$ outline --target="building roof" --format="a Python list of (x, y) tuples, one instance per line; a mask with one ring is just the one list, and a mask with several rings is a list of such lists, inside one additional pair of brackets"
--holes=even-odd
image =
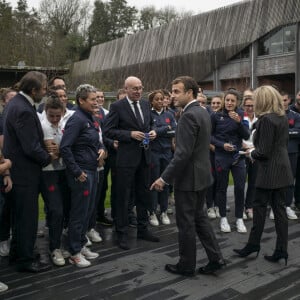
[(176, 76), (183, 75), (189, 75), (200, 81), (215, 69), (253, 42), (274, 29), (281, 26), (298, 22), (300, 18), (300, 0), (249, 0), (208, 12), (193, 16), (156, 28), (144, 31), (102, 44), (94, 46), (91, 51), (89, 59), (75, 63), (72, 75), (76, 78), (88, 78), (96, 74), (99, 81), (110, 82), (113, 88), (118, 88), (123, 85), (124, 79), (128, 76), (133, 75), (141, 78), (145, 87), (149, 90), (160, 87), (167, 87)]

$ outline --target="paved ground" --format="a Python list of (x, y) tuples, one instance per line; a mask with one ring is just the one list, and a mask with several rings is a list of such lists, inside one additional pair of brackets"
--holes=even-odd
[[(289, 221), (289, 256), (288, 265), (284, 266), (284, 261), (274, 264), (264, 261), (263, 254), (272, 254), (275, 242), (274, 237), (274, 222), (267, 220), (261, 246), (262, 250), (258, 258), (251, 257), (246, 259), (242, 259), (234, 255), (232, 249), (236, 247), (242, 247), (247, 240), (248, 234), (240, 234), (235, 231), (234, 225), (233, 212), (228, 213), (232, 226), (233, 232), (229, 234), (224, 234), (219, 231), (218, 220), (212, 221), (219, 242), (228, 266), (215, 276), (207, 276), (197, 275), (194, 279), (172, 275), (164, 271), (164, 264), (169, 263), (176, 263), (178, 256), (177, 232), (173, 217), (171, 225), (158, 227), (153, 230), (161, 237), (161, 243), (156, 244), (140, 241), (136, 242), (134, 229), (130, 231), (131, 237), (132, 249), (128, 251), (122, 251), (114, 245), (111, 228), (103, 231), (105, 241), (91, 248), (101, 255), (93, 262), (91, 267), (84, 269), (80, 269), (68, 264), (62, 268), (55, 267), (50, 271), (37, 275), (26, 273), (17, 273), (9, 266), (6, 259), (0, 260), (0, 280), (8, 284), (10, 289), (0, 295), (0, 299), (28, 299), (32, 300), (51, 299), (115, 299), (126, 300), (141, 299), (145, 300), (160, 299), (187, 300), (210, 299), (214, 300), (237, 299), (272, 299), (277, 300), (300, 299), (300, 246), (299, 221)], [(201, 246), (198, 242), (198, 266), (206, 264), (207, 259)], [(46, 238), (38, 238), (38, 245), (41, 250), (43, 259), (48, 259), (46, 252)], [(232, 196), (232, 189), (229, 193), (230, 204), (233, 209)], [(247, 227), (250, 231), (251, 221), (246, 221)]]

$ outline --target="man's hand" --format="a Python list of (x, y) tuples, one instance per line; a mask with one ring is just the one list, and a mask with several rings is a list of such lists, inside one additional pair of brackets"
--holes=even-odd
[(98, 157), (97, 159), (99, 168), (100, 167), (102, 167), (105, 163), (104, 159), (107, 158), (107, 152), (104, 150), (103, 149), (99, 149), (98, 153)]
[(113, 141), (113, 146), (116, 151), (118, 148), (119, 142), (116, 140)]
[(145, 135), (143, 132), (137, 131), (131, 131), (131, 138), (136, 140), (141, 141), (144, 139)]
[(13, 186), (12, 180), (10, 176), (4, 176), (3, 179), (3, 183), (5, 187), (4, 191), (6, 192), (4, 193), (8, 193), (12, 188), (12, 184)]
[(165, 183), (161, 180), (163, 179), (159, 178), (151, 185), (150, 190), (156, 189), (154, 190), (161, 192), (163, 189), (165, 185)]
[(154, 140), (156, 138), (157, 134), (154, 130), (152, 130), (149, 132), (149, 136), (150, 140)]

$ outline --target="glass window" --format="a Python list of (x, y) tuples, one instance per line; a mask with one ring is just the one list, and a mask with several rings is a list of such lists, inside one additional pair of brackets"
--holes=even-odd
[(278, 30), (272, 32), (268, 34), (264, 37), (259, 40), (258, 45), (258, 55), (264, 55), (281, 54), (283, 53), (295, 51), (296, 33), (296, 25), (288, 25), (290, 26), (283, 27)]

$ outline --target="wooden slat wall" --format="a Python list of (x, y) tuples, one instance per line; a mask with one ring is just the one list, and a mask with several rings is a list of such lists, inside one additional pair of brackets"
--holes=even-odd
[(75, 63), (72, 74), (73, 82), (77, 84), (82, 81), (93, 80), (98, 85), (104, 84), (113, 90), (122, 87), (124, 80), (127, 76), (134, 75), (140, 77), (147, 90), (167, 87), (176, 76), (183, 75), (189, 75), (200, 81), (215, 69), (251, 43), (277, 27), (300, 21), (300, 0), (253, 0), (251, 1), (244, 1), (237, 4), (170, 23), (170, 24), (105, 43), (93, 47), (89, 59), (82, 62)]

